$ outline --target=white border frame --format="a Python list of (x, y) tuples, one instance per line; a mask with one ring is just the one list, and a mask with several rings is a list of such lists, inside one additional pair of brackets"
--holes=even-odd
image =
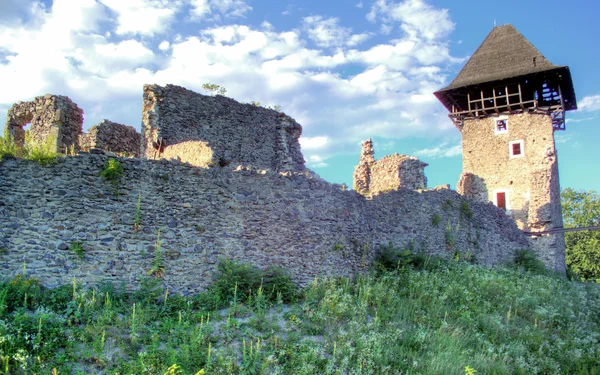
[[(497, 135), (504, 134), (508, 134), (509, 120), (508, 116), (499, 116), (494, 118), (494, 134)], [(506, 130), (502, 131), (498, 131), (497, 125), (497, 121), (505, 121), (506, 125)]]
[[(517, 140), (513, 141), (509, 141), (508, 146), (509, 144), (509, 158), (521, 158), (525, 156), (524, 143), (524, 141), (522, 140)], [(511, 147), (515, 144), (520, 144), (520, 148), (521, 152), (520, 154), (516, 155), (513, 154), (513, 147)]]

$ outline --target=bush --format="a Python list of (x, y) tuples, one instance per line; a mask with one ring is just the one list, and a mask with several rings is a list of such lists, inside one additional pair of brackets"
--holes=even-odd
[(522, 249), (517, 251), (513, 260), (513, 261), (517, 268), (534, 273), (541, 274), (548, 274), (548, 271), (545, 266), (543, 262), (539, 259), (537, 255), (534, 251), (527, 249)]
[(104, 178), (112, 182), (118, 182), (123, 175), (124, 171), (123, 167), (119, 161), (112, 158), (108, 160), (100, 174)]
[(218, 265), (218, 269), (215, 275), (211, 288), (213, 295), (204, 295), (205, 302), (216, 303), (224, 303), (236, 299), (239, 301), (247, 300), (262, 287), (263, 292), (266, 298), (270, 301), (274, 301), (279, 298), (286, 303), (295, 299), (297, 295), (297, 289), (291, 278), (290, 274), (280, 267), (270, 267), (263, 271), (250, 265), (236, 262), (237, 261), (226, 259), (221, 259)]
[(380, 245), (380, 248), (375, 257), (374, 264), (377, 271), (387, 271), (409, 267), (417, 269), (433, 269), (437, 268), (444, 263), (442, 258), (435, 256), (430, 256), (422, 252), (414, 253), (411, 248), (411, 244), (406, 248), (395, 247), (391, 241), (387, 245)]

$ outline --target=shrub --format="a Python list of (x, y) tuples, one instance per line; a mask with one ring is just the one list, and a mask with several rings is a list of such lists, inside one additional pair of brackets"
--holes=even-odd
[(405, 248), (395, 247), (391, 241), (386, 245), (380, 245), (380, 248), (375, 257), (374, 264), (377, 271), (387, 271), (409, 267), (420, 269), (427, 268), (427, 269), (439, 267), (444, 261), (440, 258), (436, 256), (430, 256), (422, 252), (414, 253), (411, 248), (411, 245)]
[(33, 143), (29, 143), (24, 146), (24, 149), (27, 155), (26, 159), (38, 162), (38, 164), (43, 165), (47, 165), (56, 163), (59, 155), (56, 149), (56, 138), (50, 136), (46, 141), (40, 144)]
[(119, 161), (112, 158), (108, 160), (100, 174), (104, 178), (112, 182), (118, 182), (123, 175), (124, 171), (123, 167)]
[(280, 299), (284, 302), (294, 301), (297, 296), (297, 287), (293, 282), (289, 273), (282, 268), (277, 266), (270, 267), (263, 271), (250, 265), (237, 262), (233, 260), (225, 259), (221, 259), (211, 287), (214, 295), (202, 297), (213, 302), (225, 302), (235, 300), (246, 300), (251, 297), (252, 293), (256, 293), (261, 288), (267, 300), (272, 301)]
[(516, 267), (533, 273), (542, 274), (547, 274), (548, 272), (543, 262), (539, 259), (537, 255), (534, 251), (527, 249), (522, 249), (517, 251), (513, 260)]
[(85, 258), (84, 257), (84, 251), (82, 243), (79, 241), (73, 241), (70, 247), (72, 252), (76, 255), (81, 259)]
[(0, 137), (0, 160), (6, 157), (18, 157), (38, 162), (41, 165), (47, 165), (56, 163), (59, 155), (56, 150), (56, 138), (50, 137), (44, 142), (40, 144), (34, 143), (30, 141), (27, 135), (24, 145), (21, 147), (17, 147), (13, 141), (13, 140), (8, 137)]
[(13, 142), (11, 142), (9, 138), (1, 137), (0, 138), (0, 160), (1, 160), (6, 157), (15, 157), (17, 153), (17, 151)]

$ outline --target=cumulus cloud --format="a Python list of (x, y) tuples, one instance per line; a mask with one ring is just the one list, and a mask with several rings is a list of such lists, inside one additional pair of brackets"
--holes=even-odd
[(242, 0), (190, 0), (191, 7), (190, 14), (193, 20), (198, 20), (209, 17), (209, 18), (218, 19), (222, 16), (226, 18), (245, 17), (247, 13), (251, 11), (252, 7)]
[(321, 16), (311, 16), (303, 18), (304, 26), (309, 38), (313, 41), (320, 47), (328, 47), (346, 45), (351, 46), (355, 46), (365, 41), (370, 37), (370, 33), (352, 34), (352, 29), (348, 27), (343, 27), (340, 25), (339, 18), (332, 17), (330, 18), (324, 18)]
[(176, 14), (182, 5), (181, 1), (141, 0), (130, 0), (126, 1), (120, 0), (98, 0), (108, 8), (110, 12), (116, 14), (116, 33), (121, 35), (126, 34), (134, 34), (151, 35), (163, 33), (168, 30), (175, 18)]
[(437, 146), (431, 148), (427, 148), (415, 151), (414, 155), (422, 157), (435, 158), (446, 158), (458, 156), (462, 155), (462, 146), (460, 143), (454, 144), (448, 142), (444, 142)]
[(582, 99), (578, 102), (578, 109), (582, 111), (600, 111), (600, 95), (594, 95), (590, 96), (587, 96)]
[(313, 150), (322, 148), (326, 146), (329, 141), (329, 138), (325, 136), (317, 136), (315, 137), (301, 137), (300, 139), (300, 143), (303, 150)]
[(451, 20), (447, 9), (438, 9), (427, 3), (423, 0), (405, 0), (400, 2), (396, 2), (385, 0), (376, 0), (367, 16), (368, 21), (375, 22), (382, 19), (385, 22), (399, 22), (403, 31), (412, 39), (417, 39), (434, 40), (445, 37), (453, 30), (455, 25)]

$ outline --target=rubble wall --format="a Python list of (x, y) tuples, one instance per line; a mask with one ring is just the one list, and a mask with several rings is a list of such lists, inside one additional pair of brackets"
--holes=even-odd
[(128, 126), (110, 121), (105, 119), (101, 123), (91, 127), (88, 133), (82, 134), (79, 138), (80, 148), (85, 151), (95, 148), (104, 151), (109, 151), (119, 153), (124, 153), (131, 156), (139, 157), (141, 148), (141, 135), (136, 131), (134, 127)]
[[(156, 85), (144, 85), (142, 125), (142, 154), (150, 159), (167, 158), (189, 163), (196, 166), (207, 167), (218, 165), (243, 165), (261, 169), (269, 169), (277, 171), (301, 171), (305, 169), (299, 141), (302, 129), (298, 123), (288, 116), (277, 111), (249, 104), (242, 104), (230, 98), (219, 95), (213, 96), (202, 95), (175, 85), (160, 86)], [(198, 149), (202, 150), (203, 157), (198, 157), (195, 153)]]
[[(137, 289), (152, 267), (159, 231), (165, 275), (160, 279), (170, 291), (177, 293), (195, 293), (207, 287), (212, 280), (219, 257), (232, 258), (259, 266), (280, 265), (290, 270), (296, 282), (304, 286), (316, 277), (335, 276), (351, 276), (366, 270), (380, 245), (389, 243), (447, 257), (468, 255), (483, 264), (499, 264), (509, 260), (516, 249), (528, 248), (527, 240), (511, 219), (493, 205), (470, 201), (450, 190), (413, 191), (405, 189), (385, 193), (369, 198), (322, 180), (308, 171), (279, 173), (272, 170), (250, 170), (240, 167), (197, 168), (177, 161), (117, 158), (125, 169), (116, 194), (115, 186), (98, 175), (109, 159), (106, 155), (82, 154), (78, 156), (62, 158), (56, 165), (43, 167), (32, 161), (18, 159), (0, 160), (0, 269), (3, 276), (10, 277), (23, 272), (49, 286), (70, 283), (75, 278), (86, 285), (108, 280), (131, 290)], [(73, 249), (79, 242), (84, 248), (83, 260), (73, 253)], [(139, 231), (134, 225), (137, 211), (141, 217)], [(135, 208), (140, 196), (140, 209)]]
[(73, 146), (78, 150), (78, 138), (82, 132), (83, 122), (83, 111), (67, 97), (63, 96), (47, 94), (48, 95), (36, 97), (33, 101), (16, 103), (8, 110), (5, 128), (17, 146), (23, 145), (25, 138), (25, 132), (24, 128), (27, 124), (31, 124), (29, 131), (31, 143), (44, 144), (50, 139), (56, 142), (57, 150), (62, 151)]
[(364, 195), (373, 195), (382, 192), (386, 192), (403, 188), (412, 190), (425, 189), (427, 186), (427, 180), (423, 169), (429, 165), (412, 156), (396, 154), (386, 156), (377, 161), (374, 157), (373, 142), (369, 139), (363, 143), (359, 163), (355, 168), (353, 179), (354, 189)]

